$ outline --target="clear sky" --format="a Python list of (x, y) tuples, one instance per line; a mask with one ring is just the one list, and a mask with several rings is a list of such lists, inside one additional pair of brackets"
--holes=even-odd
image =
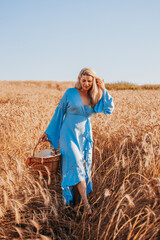
[(80, 70), (84, 67), (90, 67), (94, 69), (100, 77), (105, 79), (105, 82), (127, 81), (132, 83), (141, 84), (160, 84), (160, 0), (0, 0), (0, 80), (42, 80), (65, 81), (75, 81)]

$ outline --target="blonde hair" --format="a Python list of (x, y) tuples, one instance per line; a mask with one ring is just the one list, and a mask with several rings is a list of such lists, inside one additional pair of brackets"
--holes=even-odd
[(91, 89), (89, 89), (88, 93), (90, 100), (90, 104), (93, 108), (96, 105), (102, 96), (102, 91), (98, 86), (96, 82), (96, 78), (98, 78), (98, 77), (95, 71), (90, 68), (83, 68), (80, 72), (78, 76), (78, 79), (76, 83), (75, 84), (75, 88), (79, 90), (82, 88), (80, 82), (80, 78), (81, 80), (82, 75), (85, 75), (93, 77), (93, 83)]

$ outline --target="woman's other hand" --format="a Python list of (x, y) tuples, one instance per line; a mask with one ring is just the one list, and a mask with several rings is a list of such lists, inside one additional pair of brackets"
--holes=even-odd
[(96, 82), (99, 88), (103, 91), (105, 89), (104, 78), (102, 81), (100, 78), (96, 78)]
[(47, 136), (48, 137), (49, 136), (45, 133), (40, 137), (38, 142), (43, 142), (48, 140)]

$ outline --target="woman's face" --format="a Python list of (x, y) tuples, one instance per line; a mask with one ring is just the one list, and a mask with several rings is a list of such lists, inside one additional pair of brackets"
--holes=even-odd
[(93, 83), (93, 77), (92, 76), (82, 75), (81, 79), (80, 77), (80, 82), (82, 89), (82, 90), (87, 91), (92, 87)]

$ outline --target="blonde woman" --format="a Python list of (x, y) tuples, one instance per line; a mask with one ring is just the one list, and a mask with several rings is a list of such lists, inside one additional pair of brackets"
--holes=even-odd
[(114, 107), (112, 98), (105, 88), (104, 80), (101, 80), (93, 70), (89, 68), (83, 68), (78, 75), (78, 80), (75, 84), (75, 88), (70, 88), (66, 91), (57, 107), (53, 116), (45, 132), (39, 140), (42, 141), (47, 139), (51, 141), (54, 148), (57, 149), (59, 144), (59, 149), (62, 155), (61, 166), (61, 184), (63, 196), (66, 205), (72, 204), (78, 206), (81, 197), (84, 206), (84, 210), (88, 215), (92, 214), (91, 208), (87, 198), (87, 196), (92, 190), (91, 170), (92, 160), (92, 146), (93, 142), (92, 137), (92, 132), (90, 118), (97, 113), (101, 112), (105, 114), (111, 114)]

